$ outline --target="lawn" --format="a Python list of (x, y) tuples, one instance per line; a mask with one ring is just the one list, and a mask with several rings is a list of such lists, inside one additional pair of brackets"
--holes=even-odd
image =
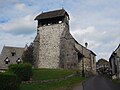
[(75, 71), (73, 70), (68, 70), (54, 69), (34, 69), (33, 72), (33, 78), (32, 76), (33, 80), (43, 80), (56, 79), (62, 78), (75, 73)]
[[(70, 78), (69, 78), (65, 80), (53, 82), (43, 83), (37, 83), (21, 84), (21, 90), (59, 90), (57, 89), (61, 90), (61, 89), (60, 89), (58, 88), (62, 88), (62, 89), (63, 90), (65, 88), (67, 88), (67, 90), (71, 90), (69, 89), (71, 88), (78, 83), (79, 83), (84, 80), (86, 79), (84, 78), (79, 76), (75, 76)], [(33, 80), (44, 80), (57, 79), (65, 77), (74, 73), (76, 72), (73, 70), (67, 70), (53, 69), (34, 69), (33, 72)]]
[(26, 84), (22, 84), (21, 86), (21, 90), (58, 90), (59, 88), (63, 88), (64, 89), (65, 88), (69, 90), (75, 85), (78, 83), (79, 83), (84, 80), (85, 80), (85, 78), (76, 76), (77, 77), (73, 77), (66, 80), (56, 82), (48, 83), (44, 83), (40, 84), (38, 83)]

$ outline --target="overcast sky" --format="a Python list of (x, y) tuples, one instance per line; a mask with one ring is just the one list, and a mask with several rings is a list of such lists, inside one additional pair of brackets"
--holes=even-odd
[(69, 13), (70, 17), (70, 31), (73, 36), (80, 44), (84, 45), (85, 42), (88, 42), (88, 48), (90, 49), (97, 54), (97, 59), (104, 58), (108, 60), (110, 56), (111, 53), (116, 49), (120, 42), (120, 0), (0, 0), (0, 53), (4, 45), (9, 46), (11, 46), (24, 47), (26, 43), (29, 43), (33, 41), (35, 37), (36, 33), (36, 30), (37, 22), (33, 20), (36, 16), (42, 12), (44, 12), (63, 8)]

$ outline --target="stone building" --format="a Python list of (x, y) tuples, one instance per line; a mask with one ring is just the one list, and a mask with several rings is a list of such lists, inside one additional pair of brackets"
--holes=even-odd
[(112, 70), (112, 74), (116, 76), (118, 80), (119, 78), (120, 80), (120, 43), (119, 45), (116, 49), (111, 55), (109, 59), (110, 65)]
[(70, 18), (68, 13), (63, 9), (58, 10), (52, 11), (42, 13), (34, 19), (38, 21), (37, 30), (37, 34), (34, 40), (34, 58), (36, 62), (35, 63), (35, 67), (40, 68), (55, 68), (72, 69), (78, 69), (82, 71), (84, 73), (87, 71), (91, 72), (95, 74), (96, 72), (96, 54), (90, 50), (78, 43), (73, 37), (70, 33), (69, 26), (69, 22)]
[(18, 64), (22, 62), (22, 55), (25, 49), (25, 48), (16, 47), (4, 46), (0, 55), (0, 70), (2, 70), (3, 68), (3, 70), (8, 68), (8, 65), (13, 64), (17, 64), (18, 62)]
[(109, 75), (107, 76), (111, 75), (111, 70), (109, 61), (106, 60), (102, 58), (101, 59), (100, 58), (96, 64), (96, 67), (98, 74)]

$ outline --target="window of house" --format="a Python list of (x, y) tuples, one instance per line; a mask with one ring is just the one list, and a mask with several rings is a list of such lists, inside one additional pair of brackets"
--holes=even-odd
[(5, 60), (4, 59), (6, 65), (7, 64), (10, 62), (10, 61), (7, 56)]
[(17, 54), (15, 52), (11, 52), (11, 55), (14, 56)]
[(17, 64), (20, 64), (21, 63), (21, 59), (19, 58), (16, 60)]

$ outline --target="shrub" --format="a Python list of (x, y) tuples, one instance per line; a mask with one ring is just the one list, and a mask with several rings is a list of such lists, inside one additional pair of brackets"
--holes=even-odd
[(0, 90), (19, 90), (20, 85), (20, 81), (19, 81), (17, 76), (15, 74), (11, 73), (0, 73)]
[(32, 75), (32, 68), (31, 64), (24, 63), (26, 64), (11, 64), (9, 67), (9, 71), (13, 72), (14, 73), (19, 77), (21, 81), (26, 81), (30, 80), (30, 78)]

